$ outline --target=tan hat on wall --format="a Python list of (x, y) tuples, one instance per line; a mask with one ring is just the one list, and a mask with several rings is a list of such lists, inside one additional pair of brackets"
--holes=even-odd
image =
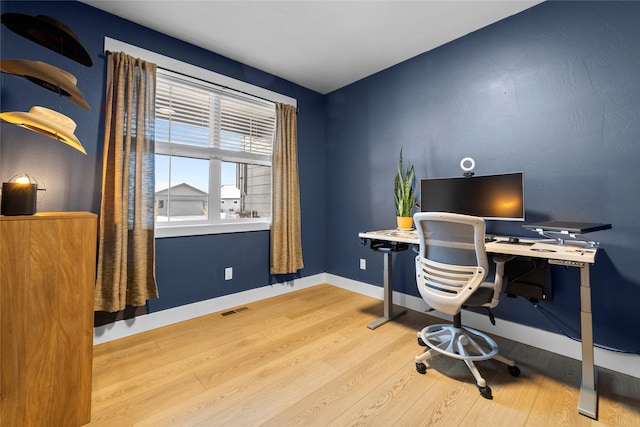
[(76, 77), (69, 73), (59, 68), (43, 62), (18, 59), (7, 59), (5, 60), (0, 60), (0, 71), (18, 76), (24, 77), (30, 81), (45, 88), (61, 95), (69, 97), (72, 102), (88, 110), (91, 109), (76, 86), (77, 81)]
[(26, 112), (10, 112), (0, 113), (0, 119), (4, 120), (10, 123), (15, 124), (57, 139), (86, 154), (86, 151), (74, 134), (76, 127), (76, 123), (68, 117), (62, 114), (44, 107), (38, 106), (33, 106), (28, 113)]
[(0, 16), (0, 20), (12, 31), (22, 36), (62, 55), (86, 66), (92, 66), (92, 61), (88, 53), (80, 42), (76, 34), (65, 24), (51, 17), (43, 15), (33, 16), (17, 13), (5, 13)]

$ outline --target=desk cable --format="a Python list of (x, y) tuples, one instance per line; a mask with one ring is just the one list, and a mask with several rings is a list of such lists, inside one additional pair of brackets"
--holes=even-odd
[[(535, 300), (527, 299), (533, 306), (535, 308), (539, 309), (542, 314), (564, 335), (568, 338), (572, 340), (577, 342), (581, 342), (581, 339), (570, 335), (566, 331), (564, 327), (560, 325), (560, 321), (555, 319), (553, 315), (541, 305), (540, 306), (539, 301)], [(615, 348), (598, 344), (594, 342), (593, 345), (594, 347), (614, 352), (628, 354), (640, 355), (640, 352), (620, 349)], [(565, 324), (566, 329), (571, 327)]]

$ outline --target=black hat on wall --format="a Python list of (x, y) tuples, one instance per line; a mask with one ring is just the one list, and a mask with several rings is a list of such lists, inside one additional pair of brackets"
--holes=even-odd
[(67, 26), (63, 23), (53, 18), (43, 15), (33, 16), (16, 13), (6, 13), (1, 15), (2, 24), (6, 25), (9, 29), (18, 34), (47, 48), (61, 54), (66, 57), (87, 66), (92, 66), (92, 61), (89, 55), (80, 42), (76, 34)]

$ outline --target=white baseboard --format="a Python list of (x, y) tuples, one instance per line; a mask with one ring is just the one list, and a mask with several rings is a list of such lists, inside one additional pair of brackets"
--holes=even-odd
[(173, 308), (143, 315), (131, 319), (121, 320), (112, 323), (94, 328), (94, 345), (100, 344), (180, 322), (236, 307), (253, 302), (325, 283), (327, 274), (323, 273), (290, 281), (266, 286)]
[[(94, 346), (99, 344), (209, 314), (321, 284), (326, 283), (357, 293), (381, 300), (383, 299), (383, 287), (369, 284), (326, 273), (322, 273), (284, 283), (275, 284), (174, 308), (152, 313), (94, 328)], [(465, 312), (465, 325), (518, 342), (578, 360), (581, 360), (581, 344), (565, 336), (512, 322), (500, 319), (495, 326), (491, 325), (487, 316), (471, 312)], [(640, 355), (620, 353), (598, 348), (594, 348), (595, 365), (635, 377), (640, 379)], [(418, 311), (424, 311), (428, 308), (422, 298), (393, 291), (393, 301), (395, 305)], [(428, 314), (450, 320), (450, 316), (443, 315), (435, 311)]]
[[(581, 360), (581, 343), (563, 335), (542, 330), (501, 319), (497, 321), (495, 326), (490, 324), (488, 316), (471, 312), (464, 312), (465, 324), (473, 328), (538, 348), (578, 360)], [(640, 355), (621, 353), (594, 347), (594, 359), (596, 365), (608, 369), (638, 378), (640, 378)], [(327, 283), (381, 300), (383, 299), (383, 288), (333, 275), (327, 273)], [(427, 308), (426, 303), (419, 297), (393, 292), (393, 300), (394, 304), (410, 309), (424, 312)], [(435, 317), (451, 320), (450, 316), (435, 311), (428, 313)]]

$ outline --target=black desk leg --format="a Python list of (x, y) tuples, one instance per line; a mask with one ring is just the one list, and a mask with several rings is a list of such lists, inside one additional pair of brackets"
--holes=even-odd
[(393, 313), (393, 297), (392, 274), (392, 251), (388, 252), (383, 252), (384, 258), (384, 268), (383, 272), (384, 288), (384, 316), (368, 324), (368, 328), (373, 330), (393, 319), (406, 313), (406, 309), (402, 309)]
[(582, 378), (578, 406), (579, 413), (593, 419), (597, 419), (598, 394), (597, 391), (597, 371), (594, 362), (593, 335), (591, 304), (591, 296), (589, 267), (589, 263), (584, 263), (580, 268), (580, 288), (581, 310), (581, 331), (582, 353)]

